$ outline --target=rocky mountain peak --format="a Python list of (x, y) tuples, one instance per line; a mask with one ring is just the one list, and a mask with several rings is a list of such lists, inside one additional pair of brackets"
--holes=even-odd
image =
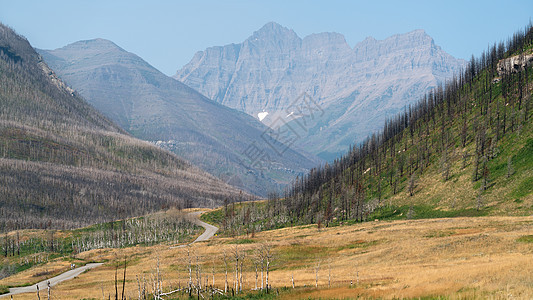
[(424, 49), (431, 49), (437, 47), (434, 42), (433, 38), (427, 34), (424, 30), (419, 29), (407, 33), (394, 35), (382, 40), (378, 40), (372, 37), (368, 37), (361, 42), (355, 45), (354, 50), (359, 59), (363, 59), (368, 54), (371, 56), (382, 56), (391, 53), (397, 53), (411, 49), (415, 49), (418, 51)]
[(57, 64), (61, 63), (66, 64), (75, 64), (81, 66), (89, 62), (94, 63), (95, 61), (102, 65), (106, 65), (115, 64), (117, 60), (126, 66), (131, 64), (138, 65), (142, 65), (149, 69), (149, 65), (136, 55), (125, 50), (111, 41), (100, 38), (85, 40), (75, 42), (54, 50), (38, 50), (45, 60), (51, 59), (50, 55), (54, 56)]
[(94, 39), (85, 40), (74, 42), (56, 50), (75, 51), (81, 51), (85, 52), (90, 51), (96, 51), (100, 52), (104, 51), (108, 52), (113, 51), (117, 51), (126, 52), (117, 45), (111, 41), (105, 39), (99, 38)]
[(269, 22), (259, 29), (260, 30), (255, 31), (249, 39), (262, 38), (266, 39), (271, 38), (278, 38), (284, 36), (294, 37), (298, 38), (298, 37), (294, 31), (283, 26), (275, 22)]
[(399, 43), (397, 44), (405, 45), (405, 47), (410, 47), (408, 46), (414, 47), (423, 45), (430, 47), (436, 47), (433, 38), (424, 31), (426, 30), (419, 29), (403, 34), (399, 34), (392, 36), (389, 38), (385, 39), (385, 41), (393, 41)]
[(309, 136), (301, 146), (317, 155), (329, 148), (334, 151), (341, 151), (379, 127), (386, 117), (394, 114), (410, 103), (414, 103), (429, 89), (450, 77), (464, 66), (464, 61), (456, 59), (442, 50), (424, 30), (416, 30), (379, 40), (369, 37), (351, 48), (342, 34), (331, 32), (312, 34), (301, 39), (291, 30), (273, 22), (265, 25), (242, 43), (210, 48), (193, 58), (190, 63), (176, 73), (175, 78), (214, 100), (232, 108), (246, 112), (270, 126), (275, 126), (277, 118), (291, 115), (286, 111), (304, 92), (312, 97), (326, 113), (325, 119), (316, 121), (315, 128), (306, 132)]
[(260, 51), (258, 52), (274, 50), (275, 51), (283, 51), (300, 46), (301, 40), (295, 32), (274, 22), (269, 22), (260, 29), (252, 34), (244, 43), (245, 46), (248, 46), (250, 51)]

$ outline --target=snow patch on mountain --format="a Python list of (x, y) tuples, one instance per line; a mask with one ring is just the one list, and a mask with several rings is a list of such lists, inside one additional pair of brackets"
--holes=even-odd
[(263, 121), (263, 120), (269, 113), (265, 111), (258, 113), (257, 116), (259, 120), (259, 121)]

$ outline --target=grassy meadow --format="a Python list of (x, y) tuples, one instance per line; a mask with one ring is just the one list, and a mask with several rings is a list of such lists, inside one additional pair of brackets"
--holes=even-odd
[[(129, 298), (139, 298), (139, 286), (144, 284), (148, 293), (152, 291), (159, 268), (163, 292), (185, 286), (189, 280), (188, 264), (190, 256), (193, 281), (197, 282), (198, 273), (204, 286), (207, 281), (219, 288), (224, 289), (225, 275), (224, 252), (226, 256), (229, 288), (234, 286), (235, 250), (243, 255), (243, 291), (240, 296), (262, 298), (266, 295), (250, 291), (256, 287), (255, 265), (258, 261), (257, 250), (266, 244), (270, 246), (273, 254), (269, 275), (272, 288), (270, 297), (286, 299), (350, 299), (357, 298), (384, 299), (486, 299), (507, 299), (511, 298), (526, 299), (533, 297), (533, 217), (493, 217), (376, 221), (359, 224), (318, 229), (316, 225), (287, 228), (257, 233), (253, 236), (218, 237), (183, 248), (171, 248), (167, 245), (140, 246), (118, 249), (100, 249), (83, 252), (70, 259), (81, 261), (105, 261), (104, 266), (89, 271), (72, 280), (61, 283), (51, 290), (55, 299), (90, 299), (113, 298), (115, 293), (114, 277), (117, 265), (120, 294), (124, 257), (127, 261), (125, 294)], [(0, 286), (23, 285), (43, 278), (42, 273), (56, 274), (68, 267), (68, 262), (59, 258), (47, 264), (34, 267), (0, 281)], [(35, 299), (35, 294), (16, 295), (15, 299)], [(186, 294), (176, 294), (172, 297), (188, 298)], [(260, 271), (257, 286), (261, 286)], [(292, 277), (296, 287), (292, 289)]]

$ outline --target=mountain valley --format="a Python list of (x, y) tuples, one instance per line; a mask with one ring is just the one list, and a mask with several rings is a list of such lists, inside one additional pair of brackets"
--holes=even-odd
[[(369, 37), (352, 48), (338, 32), (318, 33), (301, 38), (292, 30), (270, 21), (243, 42), (199, 51), (172, 79), (136, 55), (103, 38), (82, 40), (54, 50), (35, 50), (27, 39), (0, 22), (0, 298), (22, 299), (340, 299), (533, 299), (533, 266), (530, 262), (533, 239), (533, 26), (532, 22), (466, 62), (444, 52), (424, 30), (416, 30), (379, 40)], [(165, 20), (181, 39), (194, 29), (192, 25), (208, 26), (208, 18), (180, 27), (175, 24), (176, 10), (169, 10), (173, 17)], [(222, 3), (216, 11), (225, 21), (230, 13)], [(245, 24), (250, 14), (235, 21)], [(143, 33), (128, 29), (137, 39)], [(132, 2), (124, 11), (138, 9)], [(113, 9), (112, 20), (120, 20)]]
[(122, 49), (110, 41), (99, 39), (77, 42), (56, 50), (39, 50), (46, 62), (93, 106), (137, 138), (153, 142), (157, 145), (175, 153), (224, 181), (246, 191), (265, 197), (270, 191), (280, 191), (297, 176), (302, 175), (321, 161), (315, 156), (289, 148), (280, 156), (265, 140), (265, 133), (268, 128), (250, 116), (213, 102), (189, 87), (161, 73), (139, 57)]

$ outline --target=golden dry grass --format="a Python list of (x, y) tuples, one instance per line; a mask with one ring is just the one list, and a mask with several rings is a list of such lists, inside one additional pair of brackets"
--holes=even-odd
[[(198, 254), (203, 276), (208, 275), (210, 285), (213, 264), (215, 268), (215, 284), (222, 288), (224, 284), (224, 265), (221, 254), (226, 250), (229, 266), (229, 286), (233, 284), (233, 261), (230, 254), (236, 246), (233, 242), (248, 239), (245, 244), (238, 244), (239, 249), (246, 251), (245, 268), (245, 289), (253, 288), (255, 284), (255, 274), (253, 270), (254, 250), (266, 241), (272, 245), (275, 256), (271, 274), (271, 282), (274, 287), (291, 286), (290, 279), (293, 275), (297, 289), (282, 293), (281, 298), (333, 298), (340, 299), (360, 296), (364, 298), (413, 298), (435, 296), (443, 296), (453, 299), (487, 298), (502, 299), (512, 298), (529, 299), (533, 297), (533, 245), (516, 241), (521, 236), (533, 234), (533, 217), (481, 217), (474, 218), (434, 219), (407, 221), (371, 222), (349, 226), (322, 229), (319, 233), (314, 225), (258, 233), (255, 237), (217, 238), (208, 242), (197, 243), (190, 247), (194, 264)], [(114, 295), (114, 261), (128, 257), (126, 295), (136, 298), (138, 294), (136, 276), (145, 277), (149, 288), (158, 260), (166, 289), (184, 284), (188, 281), (186, 249), (182, 248), (171, 249), (164, 246), (96, 250), (80, 254), (79, 259), (108, 262), (103, 266), (85, 273), (75, 279), (60, 284), (53, 289), (53, 296), (62, 299), (101, 298)], [(39, 267), (0, 281), (0, 285), (23, 282), (44, 267)], [(315, 288), (315, 267), (320, 260), (319, 279), (319, 289)], [(16, 299), (33, 299), (36, 295), (18, 295)], [(331, 269), (332, 288), (328, 288), (329, 265)], [(61, 264), (57, 263), (49, 264), (48, 268)]]

